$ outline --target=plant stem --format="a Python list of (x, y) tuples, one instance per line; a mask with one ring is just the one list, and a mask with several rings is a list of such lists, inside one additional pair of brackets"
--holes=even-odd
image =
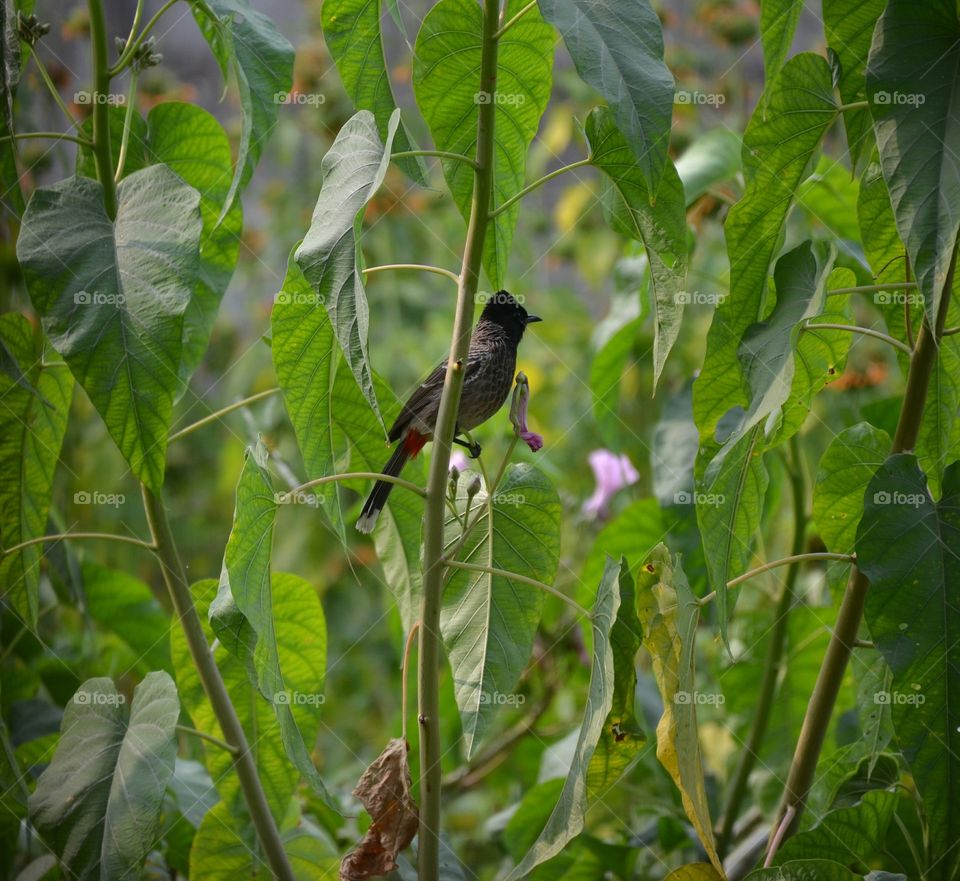
[(14, 140), (39, 139), (43, 139), (64, 140), (73, 142), (83, 146), (92, 147), (92, 142), (82, 137), (72, 135), (67, 133), (47, 132), (28, 132), (0, 137), (0, 142)]
[(77, 127), (80, 121), (75, 118), (66, 105), (56, 86), (53, 82), (35, 47), (30, 47), (29, 51), (34, 60), (39, 74), (47, 89), (60, 109), (73, 128)]
[(544, 175), (524, 188), (513, 196), (498, 206), (490, 213), (490, 217), (494, 218), (505, 211), (528, 194), (549, 181), (567, 172), (591, 164), (591, 156), (571, 163)]
[(408, 693), (408, 687), (409, 665), (413, 641), (419, 629), (419, 622), (415, 622), (411, 627), (406, 640), (403, 654), (401, 670), (402, 674), (401, 709), (401, 719), (402, 739), (407, 742)]
[(869, 101), (864, 100), (845, 104), (841, 104), (836, 107), (837, 111), (841, 112), (860, 109), (865, 109), (869, 108)]
[(394, 159), (408, 157), (434, 157), (462, 162), (476, 169), (476, 162), (469, 157), (462, 154), (447, 151), (429, 150), (409, 150), (392, 153), (390, 158)]
[(127, 153), (132, 121), (136, 100), (136, 92), (139, 73), (135, 66), (131, 72), (121, 143), (116, 170), (114, 176), (115, 183), (119, 183), (122, 177)]
[(212, 413), (205, 417), (191, 424), (169, 436), (168, 444), (180, 439), (238, 409), (245, 407), (250, 404), (279, 392), (280, 388), (272, 388), (247, 397)]
[[(850, 656), (857, 642), (859, 626), (863, 615), (869, 583), (865, 576), (855, 564), (848, 581), (828, 647), (807, 709), (773, 830), (779, 830), (788, 816), (784, 837), (792, 834), (803, 811), (805, 800), (812, 784), (825, 737)], [(938, 357), (939, 341), (945, 322), (952, 290), (957, 258), (958, 240), (955, 244), (945, 281), (935, 327), (924, 317), (911, 358), (901, 411), (891, 449), (891, 455), (913, 449), (919, 433), (929, 382)], [(778, 843), (771, 838), (771, 848), (774, 852)]]
[[(765, 563), (727, 582), (726, 587), (731, 588), (736, 587), (757, 575), (778, 567), (806, 561), (833, 560), (852, 562), (856, 559), (852, 555), (828, 552), (812, 552), (808, 553), (794, 554), (789, 556)], [(716, 591), (712, 591), (699, 600), (699, 605), (705, 605), (713, 600), (716, 595)]]
[(806, 489), (799, 443), (795, 434), (790, 441), (791, 460), (789, 469), (793, 506), (794, 529), (791, 555), (794, 559), (787, 572), (782, 592), (774, 613), (776, 617), (767, 649), (763, 675), (756, 701), (756, 708), (748, 738), (743, 747), (724, 808), (717, 840), (718, 853), (722, 859), (727, 852), (749, 779), (766, 736), (782, 664), (790, 614), (794, 599), (794, 589), (800, 568), (808, 518), (806, 512)]
[(109, 107), (106, 99), (110, 88), (111, 74), (108, 67), (106, 33), (102, 0), (88, 0), (92, 40), (94, 71), (93, 116), (93, 130), (94, 152), (98, 176), (103, 190), (103, 200), (106, 213), (111, 221), (115, 220), (117, 210), (116, 193), (110, 148)]
[(917, 287), (916, 283), (911, 281), (895, 282), (872, 285), (837, 288), (827, 291), (827, 296), (841, 295), (861, 293), (865, 294), (870, 293), (890, 291), (895, 291), (907, 289), (913, 289)]
[(151, 31), (168, 9), (174, 5), (179, 0), (168, 0), (152, 17), (148, 22), (141, 33), (135, 38), (128, 40), (121, 55), (108, 72), (111, 77), (120, 73), (130, 62), (133, 56), (142, 44)]
[(313, 487), (328, 483), (356, 479), (372, 479), (391, 483), (409, 490), (424, 498), (428, 494), (422, 487), (401, 478), (375, 472), (350, 472), (330, 475), (314, 479), (292, 489), (285, 493), (279, 495), (281, 505), (290, 497)]
[(284, 849), (278, 827), (271, 813), (245, 733), (229, 696), (207, 640), (190, 591), (185, 570), (179, 556), (162, 498), (143, 485), (142, 492), (146, 517), (161, 566), (164, 582), (169, 592), (175, 613), (183, 629), (193, 661), (226, 743), (234, 755), (234, 766), (259, 840), (274, 877), (280, 881), (295, 881), (295, 877)]
[(388, 264), (365, 268), (362, 272), (366, 275), (389, 270), (414, 270), (437, 274), (448, 278), (459, 285), (459, 276), (455, 273), (449, 270), (431, 265), (399, 263), (397, 264)]
[(511, 27), (531, 10), (537, 6), (537, 0), (531, 0), (527, 4), (508, 20), (494, 33), (493, 38), (499, 40)]
[[(419, 787), (420, 811), (418, 867), (420, 881), (439, 881), (441, 754), (439, 708), (440, 620), (444, 567), (443, 557), (445, 508), (450, 452), (455, 429), (471, 336), (474, 299), (478, 288), (492, 192), (495, 103), (478, 106), (476, 161), (472, 199), (462, 263), (451, 345), (434, 435), (434, 448), (429, 471), (425, 512), (422, 595), (419, 638), (418, 684), (420, 775)], [(479, 90), (493, 95), (496, 90), (498, 45), (495, 35), (499, 12), (498, 0), (483, 0), (483, 15)]]
[(854, 325), (849, 325), (833, 323), (805, 323), (801, 330), (829, 329), (846, 331), (871, 337), (882, 341), (898, 349), (908, 355), (911, 355), (911, 347), (899, 340), (880, 331), (875, 330)]
[(947, 328), (941, 333), (940, 338), (955, 335), (960, 333), (960, 325), (955, 327)]
[(52, 534), (29, 539), (11, 547), (0, 550), (0, 556), (8, 555), (29, 546), (51, 542), (69, 540), (102, 540), (134, 545), (147, 550), (155, 550), (154, 545), (135, 538), (107, 533), (85, 532)]
[(553, 586), (521, 574), (495, 567), (469, 563), (451, 559), (445, 559), (444, 564), (448, 567), (500, 576), (521, 583), (536, 587), (562, 600), (587, 619), (591, 617), (590, 612), (574, 600)]
[(199, 738), (207, 741), (234, 755), (238, 754), (235, 748), (225, 741), (212, 735), (189, 726), (177, 724), (175, 727), (178, 732)]

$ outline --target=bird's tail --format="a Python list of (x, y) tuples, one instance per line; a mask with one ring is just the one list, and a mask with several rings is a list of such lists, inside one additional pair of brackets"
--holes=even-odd
[[(356, 525), (358, 531), (365, 534), (371, 533), (393, 487), (393, 482), (378, 480), (366, 500)], [(405, 464), (410, 457), (416, 455), (427, 440), (416, 432), (410, 431), (406, 437), (398, 444), (392, 455), (382, 470), (383, 474), (396, 477), (400, 474)]]

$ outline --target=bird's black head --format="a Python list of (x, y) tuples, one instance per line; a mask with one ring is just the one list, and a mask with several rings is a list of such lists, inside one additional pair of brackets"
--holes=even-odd
[(502, 290), (492, 294), (487, 294), (484, 298), (485, 305), (480, 320), (490, 321), (504, 328), (515, 342), (519, 343), (528, 324), (541, 321), (540, 317), (528, 313), (509, 292)]

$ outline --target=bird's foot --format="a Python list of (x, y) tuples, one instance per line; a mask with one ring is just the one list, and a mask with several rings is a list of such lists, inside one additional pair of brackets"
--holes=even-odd
[(474, 441), (468, 441), (459, 437), (455, 437), (453, 442), (467, 449), (469, 458), (476, 459), (480, 456), (482, 449), (480, 444)]

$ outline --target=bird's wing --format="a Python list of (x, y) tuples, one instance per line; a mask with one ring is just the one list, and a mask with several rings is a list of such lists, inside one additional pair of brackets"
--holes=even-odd
[[(440, 395), (444, 384), (448, 360), (444, 359), (413, 392), (403, 407), (390, 430), (388, 436), (391, 443), (399, 439), (410, 425), (415, 415), (428, 415), (429, 404), (433, 403), (434, 408), (438, 408)], [(479, 366), (481, 359), (472, 356), (468, 361), (465, 374), (465, 381), (471, 377)]]

